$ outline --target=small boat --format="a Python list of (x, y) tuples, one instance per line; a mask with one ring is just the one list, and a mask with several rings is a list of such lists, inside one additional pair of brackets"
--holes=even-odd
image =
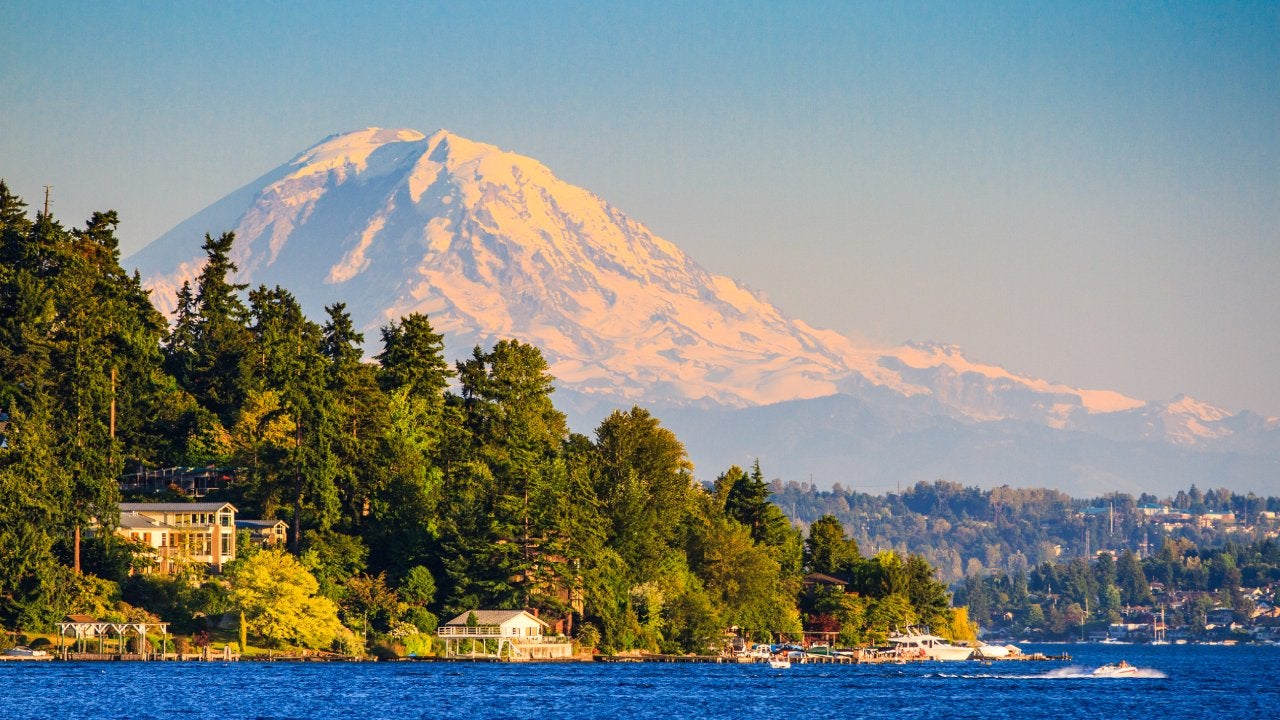
[(49, 655), (45, 650), (34, 650), (26, 646), (19, 645), (4, 651), (3, 655), (10, 657), (18, 657), (39, 658), (48, 657)]
[(1119, 677), (1136, 675), (1137, 668), (1123, 660), (1117, 662), (1119, 663), (1102, 665), (1093, 671), (1092, 675), (1096, 677)]
[(998, 645), (982, 644), (974, 652), (974, 657), (981, 660), (1000, 659), (1007, 658), (1021, 653), (1020, 649), (1011, 645), (1006, 645), (1002, 646)]
[(791, 665), (790, 661), (786, 659), (770, 659), (769, 664), (772, 669), (789, 669)]

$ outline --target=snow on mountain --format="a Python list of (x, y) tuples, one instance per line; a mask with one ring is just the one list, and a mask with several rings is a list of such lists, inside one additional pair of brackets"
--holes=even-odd
[[(741, 406), (832, 394), (842, 379), (855, 374), (878, 384), (900, 386), (900, 379), (877, 364), (875, 354), (856, 349), (846, 338), (790, 318), (732, 279), (707, 272), (676, 247), (591, 193), (560, 180), (539, 162), (440, 130), (429, 137), (415, 131), (370, 129), (331, 137), (296, 157), (260, 188), (231, 226), (238, 236), (234, 252), (241, 282), (279, 284), (294, 291), (313, 313), (325, 302), (344, 299), (366, 331), (414, 311), (426, 313), (461, 354), (472, 344), (513, 336), (540, 345), (564, 386), (625, 399)], [(168, 233), (134, 257), (161, 308), (171, 311), (174, 292), (200, 269), (199, 232)], [(173, 244), (189, 248), (186, 259), (173, 263)]]
[(129, 259), (142, 273), (158, 308), (172, 313), (177, 288), (199, 272), (203, 234), (235, 230), (239, 282), (282, 286), (294, 292), (312, 317), (321, 317), (325, 303), (345, 302), (376, 352), (377, 327), (411, 312), (426, 313), (455, 356), (512, 336), (541, 347), (562, 387), (594, 409), (637, 402), (674, 408), (743, 408), (843, 394), (883, 404), (888, 399), (964, 425), (1014, 421), (1062, 431), (1096, 433), (1128, 440), (1168, 440), (1185, 445), (1228, 440), (1246, 426), (1276, 435), (1275, 422), (1236, 416), (1186, 398), (1158, 407), (1110, 391), (1077, 389), (969, 360), (954, 346), (916, 342), (893, 348), (869, 348), (791, 317), (728, 277), (711, 274), (668, 241), (585, 189), (564, 182), (538, 161), (441, 130), (428, 136), (413, 130), (368, 129), (332, 136), (181, 224)]

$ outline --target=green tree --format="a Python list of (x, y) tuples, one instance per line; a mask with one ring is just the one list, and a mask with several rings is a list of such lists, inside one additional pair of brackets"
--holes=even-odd
[(794, 600), (798, 587), (793, 583), (782, 581), (780, 566), (767, 550), (753, 541), (748, 528), (725, 517), (712, 520), (695, 534), (689, 556), (690, 568), (699, 576), (709, 597), (722, 610), (719, 614), (725, 623), (748, 629), (758, 639), (764, 640), (779, 633), (800, 631), (800, 621)]
[(843, 525), (833, 515), (825, 515), (811, 524), (808, 538), (805, 542), (805, 565), (810, 571), (848, 579), (860, 559), (859, 549), (856, 541), (846, 537)]
[(337, 615), (337, 607), (333, 601), (317, 594), (318, 582), (293, 556), (280, 550), (270, 549), (258, 553), (232, 570), (227, 577), (233, 604), (244, 616), (248, 631), (265, 639), (268, 643), (278, 646), (284, 643), (319, 649), (328, 648), (338, 639), (343, 629)]
[(250, 307), (252, 350), (246, 357), (249, 381), (256, 389), (274, 390), (280, 393), (281, 403), (294, 421), (294, 440), (275, 471), (259, 479), (276, 482), (278, 491), (292, 501), (290, 546), (298, 553), (304, 528), (325, 530), (340, 518), (340, 506), (335, 479), (338, 464), (332, 446), (340, 430), (337, 409), (327, 381), (328, 363), (323, 353), (323, 335), (320, 327), (306, 318), (298, 302), (286, 289), (261, 287), (250, 293)]
[(442, 405), (443, 394), (453, 373), (444, 357), (443, 336), (435, 332), (426, 315), (413, 313), (397, 322), (393, 321), (381, 329), (383, 349), (376, 357), (381, 367), (379, 381), (384, 389), (389, 391), (407, 387), (412, 394), (429, 402), (437, 413)]
[(230, 277), (239, 269), (230, 258), (235, 233), (225, 233), (216, 239), (207, 234), (202, 249), (206, 254), (206, 262), (197, 279), (194, 297), (189, 290), (179, 296), (179, 333), (172, 336), (165, 348), (166, 366), (182, 387), (193, 395), (202, 406), (215, 413), (226, 427), (231, 426), (247, 391), (247, 362), (251, 341), (246, 325), (249, 313), (238, 294), (248, 286), (231, 282)]
[(673, 552), (679, 552), (680, 531), (693, 506), (692, 465), (681, 442), (645, 409), (634, 407), (628, 412), (616, 411), (602, 421), (596, 431), (596, 449), (599, 460), (595, 493), (601, 500), (601, 509), (611, 525), (607, 541), (620, 555), (634, 584), (656, 575), (659, 568)]

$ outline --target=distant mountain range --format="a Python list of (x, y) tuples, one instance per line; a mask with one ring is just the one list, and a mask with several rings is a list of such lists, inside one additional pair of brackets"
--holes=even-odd
[(868, 348), (789, 316), (730, 278), (710, 273), (666, 240), (588, 191), (563, 182), (535, 160), (451, 134), (373, 128), (330, 137), (185, 221), (131, 257), (162, 311), (172, 312), (178, 287), (200, 271), (202, 236), (234, 229), (240, 282), (286, 286), (315, 318), (329, 302), (344, 301), (371, 341), (380, 325), (416, 310), (427, 314), (455, 357), (511, 336), (540, 346), (559, 381), (558, 400), (578, 430), (588, 432), (612, 408), (639, 404), (652, 408), (686, 443), (703, 479), (759, 457), (767, 475), (831, 485), (878, 487), (942, 478), (975, 485), (1048, 486), (1078, 495), (1113, 490), (1173, 491), (1191, 484), (1245, 490), (1273, 487), (1280, 478), (1280, 420), (1242, 412), (1235, 415), (1183, 396), (1164, 404), (1147, 403), (1110, 391), (1073, 388), (971, 361), (955, 346), (927, 343)]

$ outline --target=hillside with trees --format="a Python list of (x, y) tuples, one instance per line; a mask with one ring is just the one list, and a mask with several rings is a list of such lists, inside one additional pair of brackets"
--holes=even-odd
[(894, 493), (876, 496), (839, 486), (824, 491), (807, 484), (774, 482), (772, 499), (802, 530), (824, 514), (838, 518), (861, 547), (874, 550), (888, 549), (921, 556), (939, 570), (940, 577), (950, 584), (969, 576), (1025, 571), (1028, 567), (1110, 551), (1118, 554), (1127, 550), (1150, 557), (1168, 540), (1205, 548), (1266, 540), (1280, 530), (1280, 498), (1236, 493), (1223, 489), (1203, 492), (1194, 487), (1170, 497), (1116, 493), (1094, 498), (1073, 498), (1055, 490), (1003, 487), (984, 490), (942, 480), (918, 483)]
[[(120, 268), (115, 212), (94, 214), (82, 229), (67, 229), (45, 212), (29, 220), (23, 202), (0, 183), (0, 409), (6, 416), (0, 447), (0, 626), (45, 633), (66, 613), (165, 620), (178, 632), (199, 636), (227, 617), (258, 642), (364, 653), (369, 647), (419, 648), (441, 619), (476, 608), (535, 609), (587, 645), (610, 651), (706, 652), (720, 647), (727, 627), (757, 641), (810, 629), (838, 633), (848, 643), (881, 641), (891, 627), (924, 622), (959, 639), (973, 632), (925, 557), (886, 549), (866, 557), (837, 519), (825, 520), (806, 538), (779, 507), (760, 467), (726, 467), (708, 487), (695, 482), (683, 443), (643, 407), (613, 412), (588, 436), (571, 433), (553, 401), (553, 379), (538, 347), (506, 339), (450, 365), (428, 317), (414, 314), (384, 324), (374, 353), (341, 302), (328, 306), (323, 319), (308, 318), (289, 289), (236, 285), (232, 234), (204, 237), (205, 266), (179, 293), (172, 326), (154, 309), (138, 278)], [(170, 577), (149, 573), (144, 554), (116, 532), (121, 477), (127, 472), (175, 466), (227, 468), (234, 480), (206, 500), (228, 500), (246, 516), (286, 521), (288, 549), (243, 549), (220, 575), (192, 563)], [(811, 570), (840, 574), (857, 594), (808, 588), (801, 579)], [(186, 500), (170, 492), (131, 500)]]

